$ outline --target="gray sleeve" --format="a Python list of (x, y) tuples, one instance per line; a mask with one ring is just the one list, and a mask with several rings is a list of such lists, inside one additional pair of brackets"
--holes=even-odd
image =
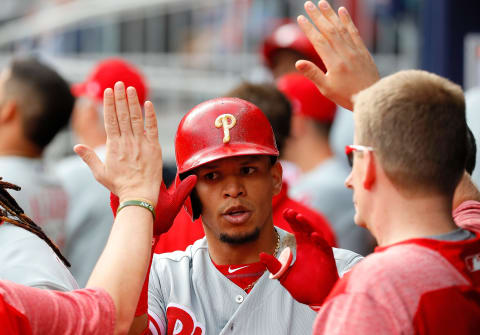
[(341, 277), (352, 269), (354, 265), (361, 261), (364, 257), (352, 251), (344, 249), (336, 248), (332, 248), (339, 276)]

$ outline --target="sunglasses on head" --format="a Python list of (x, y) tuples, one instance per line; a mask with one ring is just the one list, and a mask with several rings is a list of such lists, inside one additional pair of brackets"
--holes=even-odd
[(374, 148), (368, 146), (356, 145), (347, 145), (345, 148), (345, 153), (347, 157), (350, 167), (353, 167), (353, 157), (354, 157), (353, 153), (356, 151), (374, 151)]

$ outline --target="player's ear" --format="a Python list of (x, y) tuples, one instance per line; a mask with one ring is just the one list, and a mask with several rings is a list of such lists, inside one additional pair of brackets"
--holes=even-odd
[(274, 195), (275, 195), (279, 194), (282, 188), (282, 182), (283, 170), (281, 165), (279, 161), (277, 159), (271, 168), (271, 173), (273, 180), (273, 190)]
[(19, 111), (17, 102), (13, 100), (7, 100), (0, 108), (0, 123), (4, 123), (9, 121), (13, 119)]
[(364, 169), (365, 173), (363, 177), (363, 185), (365, 189), (370, 190), (373, 186), (375, 182), (376, 178), (376, 163), (374, 155), (372, 151), (366, 151), (362, 154), (364, 154), (364, 158), (362, 161), (363, 164), (365, 164)]

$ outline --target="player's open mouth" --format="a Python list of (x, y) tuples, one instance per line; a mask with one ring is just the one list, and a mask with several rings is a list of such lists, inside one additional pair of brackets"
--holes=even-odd
[(235, 206), (229, 208), (223, 212), (222, 216), (230, 223), (235, 224), (242, 224), (246, 222), (251, 217), (252, 213), (251, 211), (246, 208), (242, 206)]

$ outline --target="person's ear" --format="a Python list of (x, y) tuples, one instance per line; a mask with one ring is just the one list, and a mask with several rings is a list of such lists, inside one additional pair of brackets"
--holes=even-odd
[(365, 164), (364, 169), (365, 173), (363, 179), (363, 185), (365, 189), (370, 190), (373, 186), (376, 180), (376, 165), (375, 158), (373, 152), (369, 151), (367, 151), (362, 154), (364, 154), (364, 158), (362, 161), (363, 164)]
[(273, 180), (273, 190), (274, 195), (275, 195), (279, 194), (282, 188), (282, 182), (283, 170), (281, 165), (279, 161), (276, 161), (274, 165), (271, 168), (271, 173)]
[(2, 105), (1, 104), (0, 111), (0, 123), (4, 123), (10, 121), (14, 118), (18, 111), (18, 106), (15, 100), (9, 100)]

